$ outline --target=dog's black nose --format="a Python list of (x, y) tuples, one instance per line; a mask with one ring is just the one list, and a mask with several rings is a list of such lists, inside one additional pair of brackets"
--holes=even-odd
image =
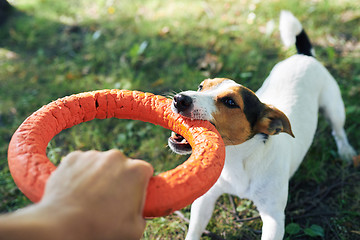
[(192, 104), (193, 102), (192, 98), (188, 96), (182, 94), (179, 94), (175, 95), (173, 100), (174, 104), (174, 107), (180, 112), (187, 110)]

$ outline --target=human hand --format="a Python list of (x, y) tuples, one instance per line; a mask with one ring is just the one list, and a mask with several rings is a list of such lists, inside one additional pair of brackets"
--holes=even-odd
[(77, 235), (76, 239), (138, 239), (142, 236), (145, 225), (145, 221), (142, 214), (147, 184), (153, 173), (153, 168), (149, 163), (139, 160), (131, 160), (124, 156), (120, 151), (115, 150), (111, 150), (106, 152), (99, 152), (95, 151), (81, 152), (79, 151), (71, 153), (63, 159), (57, 170), (51, 175), (47, 183), (43, 197), (39, 204), (47, 209), (52, 209), (57, 215), (61, 221), (71, 233)]

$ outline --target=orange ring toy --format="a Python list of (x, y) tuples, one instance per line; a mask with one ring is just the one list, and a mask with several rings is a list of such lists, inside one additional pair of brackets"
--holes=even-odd
[(149, 122), (172, 130), (184, 136), (193, 148), (193, 152), (187, 161), (173, 169), (152, 177), (149, 182), (143, 216), (148, 217), (155, 217), (167, 215), (190, 204), (197, 198), (206, 192), (216, 181), (220, 175), (224, 164), (225, 154), (225, 148), (221, 137), (213, 125), (206, 121), (186, 119), (170, 111), (171, 100), (164, 97), (142, 92), (123, 90), (101, 90), (97, 91), (82, 93), (62, 98), (44, 106), (26, 119), (14, 134), (9, 144), (8, 155), (9, 168), (15, 182), (21, 191), (33, 202), (37, 202), (41, 199), (47, 179), (56, 168), (49, 160), (46, 155), (46, 148), (51, 139), (60, 132), (77, 124), (91, 120), (95, 118), (101, 119), (110, 118), (131, 119)]

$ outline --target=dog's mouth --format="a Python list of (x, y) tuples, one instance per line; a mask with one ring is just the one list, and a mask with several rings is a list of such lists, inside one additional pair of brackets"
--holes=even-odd
[[(192, 152), (192, 148), (188, 141), (181, 135), (177, 133), (173, 132), (172, 132), (170, 137), (168, 139), (168, 145), (172, 151), (178, 154), (184, 155), (191, 154)], [(214, 123), (210, 122), (210, 123), (216, 127)]]
[(181, 135), (177, 133), (173, 132), (172, 132), (171, 136), (168, 139), (168, 144), (171, 150), (178, 154), (184, 155), (189, 154), (191, 154), (192, 150), (192, 148), (191, 146), (185, 138)]

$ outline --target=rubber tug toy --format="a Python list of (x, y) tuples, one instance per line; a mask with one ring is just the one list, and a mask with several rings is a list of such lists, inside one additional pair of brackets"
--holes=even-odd
[(225, 148), (221, 137), (213, 125), (206, 121), (188, 119), (172, 112), (170, 107), (171, 99), (149, 93), (124, 90), (101, 90), (77, 94), (62, 98), (45, 105), (26, 119), (15, 132), (10, 142), (8, 152), (8, 161), (11, 174), (19, 189), (33, 202), (37, 202), (41, 199), (47, 179), (56, 168), (46, 156), (46, 148), (52, 138), (63, 130), (78, 124), (96, 119), (114, 118), (140, 120), (167, 128), (183, 136), (191, 146), (193, 151), (187, 161), (173, 169), (159, 174), (151, 178), (147, 189), (147, 193), (143, 217), (154, 217), (165, 216), (190, 204), (197, 198), (204, 194), (216, 181), (220, 175), (224, 164), (225, 154)]

